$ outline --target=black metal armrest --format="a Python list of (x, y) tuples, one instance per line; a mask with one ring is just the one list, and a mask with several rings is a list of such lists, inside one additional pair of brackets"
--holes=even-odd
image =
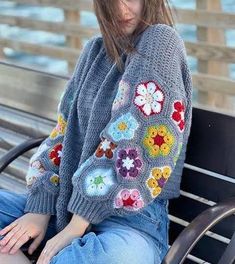
[(20, 156), (29, 150), (39, 146), (42, 142), (42, 141), (46, 139), (46, 136), (45, 136), (43, 137), (42, 137), (34, 139), (30, 139), (9, 150), (4, 156), (0, 158), (0, 173), (13, 161), (18, 157)]
[[(206, 232), (215, 225), (223, 219), (235, 213), (235, 197), (231, 197), (211, 207), (204, 211), (195, 218), (180, 234), (174, 242), (171, 247), (168, 251), (161, 264), (182, 264), (186, 257), (191, 251), (195, 245)], [(235, 258), (234, 254), (230, 254), (235, 251), (235, 234), (233, 237), (230, 242), (230, 243), (222, 257), (219, 263), (220, 264), (222, 259), (226, 258), (226, 262), (222, 262), (225, 264), (232, 264)]]

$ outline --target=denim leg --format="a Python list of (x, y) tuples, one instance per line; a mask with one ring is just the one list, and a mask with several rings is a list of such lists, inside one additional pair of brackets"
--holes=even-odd
[(152, 264), (160, 264), (161, 262), (159, 249), (153, 241), (145, 234), (128, 226), (119, 224), (111, 221), (105, 221), (105, 225), (99, 227), (99, 231), (92, 230), (83, 236), (73, 239), (71, 243), (60, 251), (51, 259), (50, 264), (102, 264), (106, 263), (113, 264), (141, 264), (145, 263)]
[[(26, 202), (27, 194), (21, 194), (15, 193), (11, 191), (3, 189), (0, 189), (0, 229), (2, 229), (7, 226), (20, 217), (25, 214), (24, 211), (25, 206)], [(45, 242), (56, 234), (56, 228), (55, 226), (56, 222), (56, 218), (55, 216), (51, 216), (45, 236), (39, 247), (43, 247), (47, 243)], [(28, 249), (29, 245), (33, 242), (30, 240), (24, 244), (21, 248), (23, 250)], [(0, 240), (5, 236), (4, 234), (4, 236), (0, 236)]]

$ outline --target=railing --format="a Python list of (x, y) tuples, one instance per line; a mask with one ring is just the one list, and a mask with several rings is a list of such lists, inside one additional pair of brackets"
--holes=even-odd
[[(193, 25), (196, 27), (196, 42), (185, 40), (185, 44), (188, 56), (197, 59), (197, 71), (193, 72), (194, 98), (194, 104), (199, 107), (212, 109), (224, 111), (230, 114), (235, 114), (235, 80), (231, 78), (229, 70), (229, 64), (235, 63), (235, 47), (231, 47), (226, 44), (225, 35), (226, 30), (231, 29), (235, 29), (235, 13), (226, 13), (222, 11), (220, 0), (195, 0), (196, 6), (196, 10), (175, 8), (172, 10), (176, 14), (175, 19), (176, 24)], [(0, 24), (5, 24), (16, 27), (29, 29), (33, 31), (41, 30), (46, 32), (63, 34), (66, 38), (66, 42), (65, 46), (42, 45), (37, 43), (29, 43), (26, 39), (25, 41), (0, 37), (0, 47), (7, 47), (15, 50), (37, 55), (43, 55), (67, 61), (69, 65), (69, 73), (71, 73), (82, 48), (82, 39), (88, 39), (92, 36), (100, 33), (98, 26), (93, 28), (81, 25), (81, 11), (88, 11), (93, 12), (92, 0), (87, 0), (8, 0), (8, 2), (46, 7), (54, 7), (63, 9), (64, 15), (64, 22), (43, 21), (20, 16), (4, 15), (0, 15)], [(4, 57), (4, 52), (0, 52), (2, 55), (4, 61), (8, 58)], [(174, 6), (174, 0), (171, 1)]]

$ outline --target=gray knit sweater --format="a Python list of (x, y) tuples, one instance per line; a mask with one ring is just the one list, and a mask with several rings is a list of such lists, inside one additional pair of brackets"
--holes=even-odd
[(192, 81), (183, 40), (175, 29), (167, 25), (161, 24), (156, 24), (146, 28), (140, 35), (134, 45), (140, 53), (122, 54), (122, 59), (125, 64), (125, 70), (120, 72), (115, 63), (111, 62), (106, 52), (102, 36), (96, 36), (90, 39), (85, 46), (78, 60), (73, 74), (66, 86), (58, 107), (58, 123), (30, 160), (28, 172), (26, 176), (28, 193), (25, 212), (57, 215), (57, 231), (61, 231), (69, 222), (73, 214), (78, 214), (95, 225), (111, 215), (124, 216), (137, 213), (157, 199), (171, 199), (179, 196), (181, 178), (188, 138), (190, 133), (192, 114)]

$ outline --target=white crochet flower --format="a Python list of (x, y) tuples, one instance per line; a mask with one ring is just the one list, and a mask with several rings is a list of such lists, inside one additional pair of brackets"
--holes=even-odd
[(157, 84), (156, 84), (152, 81), (150, 81), (146, 83), (142, 83), (137, 86), (136, 92), (136, 96), (134, 100), (135, 105), (139, 107), (142, 112), (146, 115), (149, 116), (153, 114), (160, 113), (162, 108), (162, 105), (164, 100), (164, 96), (162, 92), (159, 88)]

